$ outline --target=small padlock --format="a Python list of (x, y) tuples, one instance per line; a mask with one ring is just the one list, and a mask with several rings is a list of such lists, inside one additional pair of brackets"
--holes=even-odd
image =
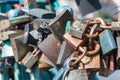
[(16, 62), (21, 61), (25, 56), (29, 50), (29, 46), (23, 43), (24, 33), (25, 32), (21, 31), (20, 32), (13, 34), (10, 35), (10, 39), (12, 46), (12, 50), (13, 48), (14, 55)]
[(99, 38), (102, 51), (103, 55), (106, 55), (111, 54), (109, 53), (117, 48), (117, 45), (116, 44), (112, 33), (111, 30), (107, 29), (108, 30), (104, 30), (101, 34), (100, 32)]
[(28, 68), (31, 69), (32, 67), (36, 62), (37, 60), (38, 62), (38, 58), (36, 57), (40, 52), (41, 51), (36, 49), (38, 48), (34, 49), (34, 51), (32, 52), (29, 51), (26, 55), (22, 60), (23, 61), (21, 61), (23, 65), (24, 65)]
[(16, 25), (28, 22), (32, 21), (31, 20), (29, 16), (21, 16), (19, 17), (18, 17), (10, 19), (0, 21), (0, 30), (4, 30), (13, 26), (17, 26)]
[(61, 44), (63, 40), (63, 35), (64, 35), (67, 21), (73, 21), (74, 20), (73, 17), (68, 10), (63, 10), (62, 12), (58, 14), (48, 26), (48, 29), (49, 27), (51, 31), (54, 35), (57, 40), (58, 40)]
[(54, 36), (55, 35), (50, 34), (52, 35), (50, 35), (40, 44), (38, 46), (42, 52), (46, 55), (46, 58), (47, 56), (49, 60), (55, 65), (56, 64), (59, 53), (61, 46), (61, 45), (56, 39)]
[(82, 38), (84, 33), (87, 26), (87, 22), (79, 21), (81, 20), (78, 20), (74, 21), (70, 29), (69, 34), (73, 36), (81, 39)]
[(84, 42), (82, 41), (84, 40), (73, 37), (68, 33), (66, 33), (66, 35), (65, 33), (63, 37), (64, 39), (64, 40), (68, 42), (68, 44), (74, 48), (75, 49), (77, 49), (79, 45), (80, 45)]
[(57, 61), (57, 65), (58, 65), (62, 66), (66, 58), (72, 54), (74, 50), (66, 41), (63, 41), (62, 45), (61, 46), (61, 47)]
[(112, 25), (111, 30), (116, 31), (120, 31), (120, 22), (112, 22), (112, 23), (111, 27)]
[[(79, 69), (79, 67), (75, 69), (71, 69), (68, 73), (68, 75), (64, 78), (62, 79), (65, 80), (88, 80), (87, 72), (85, 68), (83, 63), (81, 62), (80, 61), (79, 66), (82, 66), (83, 68), (84, 69)], [(74, 58), (73, 58), (70, 60), (78, 60)], [(69, 63), (68, 61), (68, 64), (70, 67)], [(64, 76), (63, 75), (63, 77), (64, 77)]]

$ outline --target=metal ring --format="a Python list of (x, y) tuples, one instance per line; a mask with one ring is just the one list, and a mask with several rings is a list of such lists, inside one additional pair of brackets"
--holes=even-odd
[[(97, 43), (98, 42), (94, 40), (95, 48), (93, 51), (87, 51), (85, 55), (90, 56), (94, 55), (98, 53), (100, 49), (100, 45)], [(79, 46), (79, 49), (82, 53), (86, 51), (85, 50), (82, 46)]]

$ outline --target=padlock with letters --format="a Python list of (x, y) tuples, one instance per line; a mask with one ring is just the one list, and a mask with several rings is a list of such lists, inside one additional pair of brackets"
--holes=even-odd
[(64, 62), (67, 57), (71, 55), (74, 51), (73, 47), (72, 47), (65, 41), (64, 40), (61, 46), (60, 52), (57, 60), (57, 65), (60, 65), (58, 66), (63, 65)]
[(33, 66), (38, 60), (37, 56), (40, 52), (40, 49), (39, 51), (36, 47), (33, 51), (32, 53), (30, 50), (22, 60), (21, 63), (27, 67), (27, 68), (31, 69)]
[(10, 35), (10, 39), (12, 46), (12, 50), (13, 48), (14, 55), (16, 62), (21, 61), (25, 56), (29, 50), (29, 46), (23, 43), (24, 33), (25, 32), (21, 31), (20, 32)]
[(61, 46), (61, 45), (56, 39), (52, 33), (51, 35), (49, 35), (43, 42), (42, 40), (42, 44), (41, 42), (38, 46), (42, 52), (46, 55), (46, 58), (47, 56), (49, 60), (55, 65), (56, 65), (57, 60)]
[(69, 34), (75, 37), (82, 39), (84, 33), (87, 26), (87, 22), (79, 21), (81, 20), (77, 20), (73, 22), (69, 32)]
[(104, 30), (101, 34), (100, 32), (99, 38), (102, 51), (102, 52), (104, 56), (110, 54), (110, 52), (116, 50), (117, 49), (117, 45), (116, 44), (112, 33), (111, 30), (107, 29), (108, 30)]
[(65, 10), (63, 11), (56, 16), (53, 20), (54, 21), (50, 21), (52, 22), (48, 25), (48, 29), (49, 27), (51, 31), (57, 40), (61, 43), (62, 43), (63, 39), (63, 35), (64, 35), (67, 21), (73, 21), (74, 20), (73, 17), (68, 10)]

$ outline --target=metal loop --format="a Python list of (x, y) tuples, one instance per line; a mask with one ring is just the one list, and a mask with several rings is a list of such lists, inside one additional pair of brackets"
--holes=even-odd
[[(95, 49), (91, 51), (87, 51), (85, 55), (90, 56), (94, 55), (98, 53), (100, 49), (100, 45), (97, 43), (98, 42), (94, 40)], [(86, 51), (85, 50), (82, 46), (79, 46), (79, 49), (82, 53)]]

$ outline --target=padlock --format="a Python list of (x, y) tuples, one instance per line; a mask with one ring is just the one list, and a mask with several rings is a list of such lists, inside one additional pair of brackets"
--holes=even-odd
[(35, 9), (31, 9), (27, 11), (27, 15), (28, 14), (32, 16), (36, 17), (40, 19), (54, 19), (56, 15), (54, 12), (43, 9), (37, 8), (33, 8)]
[(67, 57), (71, 55), (74, 51), (74, 49), (65, 41), (64, 40), (61, 46), (61, 47), (57, 61), (57, 65), (61, 66), (61, 64), (62, 66), (64, 62)]
[(46, 55), (46, 58), (47, 56), (49, 60), (55, 65), (56, 64), (59, 53), (61, 45), (56, 39), (54, 36), (55, 35), (50, 34), (52, 35), (50, 35), (40, 44), (38, 46), (42, 52)]
[(84, 42), (82, 41), (84, 40), (73, 37), (68, 33), (66, 33), (66, 35), (65, 33), (63, 37), (64, 39), (64, 40), (68, 42), (68, 44), (74, 48), (75, 49), (77, 49), (79, 45), (80, 45)]
[(55, 66), (55, 64), (54, 64), (49, 60), (47, 56), (46, 57), (44, 53), (43, 52), (40, 58), (40, 60), (41, 60), (48, 64), (52, 66)]
[[(79, 69), (79, 67), (75, 69), (74, 68), (70, 69), (68, 75), (67, 73), (66, 71), (67, 76), (66, 78), (65, 73), (62, 79), (63, 80), (88, 80), (87, 72), (85, 68), (83, 63), (81, 62), (80, 61), (79, 66), (82, 66), (82, 69)], [(73, 58), (69, 60), (67, 66), (71, 66), (70, 65), (70, 61), (75, 60), (78, 58)], [(67, 68), (69, 69), (70, 67)]]
[(117, 51), (117, 55), (116, 60), (119, 66), (120, 64), (120, 37), (116, 37), (117, 47), (118, 47)]
[(17, 33), (17, 31), (11, 31), (13, 30), (9, 31), (1, 31), (0, 34), (0, 39), (1, 41), (8, 40), (9, 39), (11, 34)]
[(41, 51), (36, 49), (38, 48), (36, 48), (32, 51), (34, 52), (30, 52), (30, 50), (22, 60), (21, 63), (27, 67), (27, 68), (31, 69), (33, 66), (38, 60), (38, 58), (36, 57), (40, 52)]
[(81, 20), (77, 20), (73, 22), (69, 32), (69, 34), (75, 37), (82, 39), (84, 33), (87, 26), (87, 22), (79, 21)]
[(24, 33), (25, 32), (21, 31), (20, 32), (13, 34), (10, 35), (10, 39), (12, 46), (12, 50), (13, 48), (14, 55), (16, 62), (17, 62), (23, 59), (29, 50), (29, 46), (23, 43)]
[(120, 22), (112, 22), (111, 27), (112, 25), (111, 30), (116, 31), (120, 31)]
[(29, 16), (22, 16), (18, 17), (10, 19), (0, 21), (0, 30), (4, 30), (13, 26), (15, 26), (19, 24), (30, 22), (31, 20)]
[(65, 10), (63, 11), (56, 16), (53, 20), (48, 26), (53, 34), (54, 34), (55, 37), (61, 44), (63, 40), (63, 35), (64, 35), (67, 21), (73, 21), (74, 20), (73, 17), (68, 10)]
[(104, 30), (101, 34), (100, 32), (99, 38), (102, 51), (102, 52), (104, 56), (110, 54), (110, 52), (115, 50), (117, 47), (112, 33), (111, 30), (107, 29), (108, 30)]

